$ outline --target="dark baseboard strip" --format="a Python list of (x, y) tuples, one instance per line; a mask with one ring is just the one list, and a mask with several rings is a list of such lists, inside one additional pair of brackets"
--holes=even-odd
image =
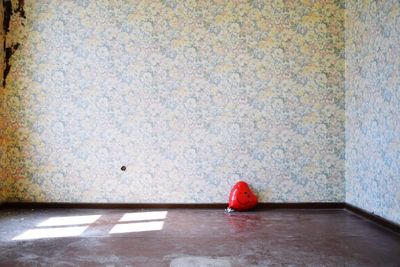
[[(1, 208), (7, 208), (38, 209), (61, 208), (98, 209), (223, 209), (227, 208), (227, 203), (78, 203), (56, 202), (6, 202), (1, 204)], [(345, 207), (345, 203), (327, 202), (309, 202), (305, 203), (259, 203), (256, 210), (275, 209), (342, 209)]]
[(260, 203), (257, 205), (257, 209), (342, 209), (345, 207), (345, 203), (339, 202), (302, 202), (298, 203)]
[(376, 223), (397, 233), (400, 234), (400, 225), (394, 222), (388, 220), (384, 218), (360, 208), (347, 203), (345, 205), (345, 209), (355, 214), (365, 218)]
[(221, 203), (209, 203), (205, 204), (191, 203), (80, 203), (58, 202), (6, 202), (1, 205), (2, 208), (23, 209), (84, 209), (224, 209), (228, 205)]

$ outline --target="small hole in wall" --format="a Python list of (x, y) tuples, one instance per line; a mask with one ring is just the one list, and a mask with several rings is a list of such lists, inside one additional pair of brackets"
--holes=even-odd
[(121, 169), (121, 171), (125, 171), (126, 170), (126, 166), (122, 166)]

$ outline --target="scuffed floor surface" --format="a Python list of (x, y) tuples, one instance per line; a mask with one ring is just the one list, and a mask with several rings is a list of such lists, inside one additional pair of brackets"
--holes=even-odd
[(33, 210), (4, 210), (0, 211), (0, 266), (176, 266), (288, 266), (400, 266), (400, 236), (373, 223), (344, 210), (273, 210), (242, 213), (226, 214), (221, 210), (187, 210), (183, 209), (159, 210), (52, 209)]

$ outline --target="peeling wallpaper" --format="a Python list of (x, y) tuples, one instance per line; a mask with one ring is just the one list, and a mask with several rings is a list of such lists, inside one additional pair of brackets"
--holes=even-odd
[[(344, 68), (344, 1), (176, 1), (86, 1), (37, 0), (24, 2), (24, 17), (15, 12), (11, 19), (7, 41), (19, 45), (10, 59), (10, 71), (7, 76), (6, 87), (1, 90), (0, 199), (32, 201), (208, 203), (226, 202), (231, 187), (238, 179), (245, 179), (263, 202), (345, 201), (344, 166), (344, 121), (345, 117)], [(14, 9), (19, 1), (13, 1)]]
[[(4, 41), (3, 43), (4, 37), (4, 31), (3, 27), (0, 26), (0, 86), (3, 82), (2, 77), (3, 77), (4, 67), (5, 54), (4, 45)], [(4, 18), (4, 12), (3, 5), (4, 4), (0, 3), (0, 21), (2, 22)], [(0, 199), (1, 201), (1, 197)]]
[[(3, 43), (4, 36), (4, 32), (3, 27), (0, 26), (0, 85), (1, 85), (3, 81), (2, 80), (4, 69), (4, 61), (5, 57), (4, 52), (4, 41)], [(3, 21), (3, 16), (4, 12), (2, 3), (0, 3), (0, 21)], [(5, 199), (5, 194), (2, 194), (0, 193), (0, 203), (4, 201)], [(2, 128), (0, 126), (0, 143), (2, 140), (2, 136), (1, 132)], [(2, 179), (4, 178), (0, 169), (0, 179)], [(3, 146), (0, 146), (0, 156), (2, 153), (1, 149), (3, 149)], [(4, 191), (6, 191), (6, 189), (0, 189), (0, 192)], [(0, 181), (0, 185), (2, 184)], [(2, 89), (1, 87), (0, 91)], [(0, 100), (2, 100), (1, 97)], [(1, 101), (0, 104), (1, 106)], [(1, 121), (0, 124), (1, 126)]]
[(400, 223), (400, 1), (346, 1), (346, 8), (346, 198), (347, 202), (398, 223)]

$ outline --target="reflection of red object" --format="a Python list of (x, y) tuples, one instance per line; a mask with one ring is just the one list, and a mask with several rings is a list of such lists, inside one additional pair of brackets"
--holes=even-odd
[(247, 183), (243, 181), (238, 181), (233, 187), (230, 193), (229, 200), (228, 208), (229, 208), (240, 211), (252, 209), (256, 206), (258, 202), (256, 197), (249, 187)]

